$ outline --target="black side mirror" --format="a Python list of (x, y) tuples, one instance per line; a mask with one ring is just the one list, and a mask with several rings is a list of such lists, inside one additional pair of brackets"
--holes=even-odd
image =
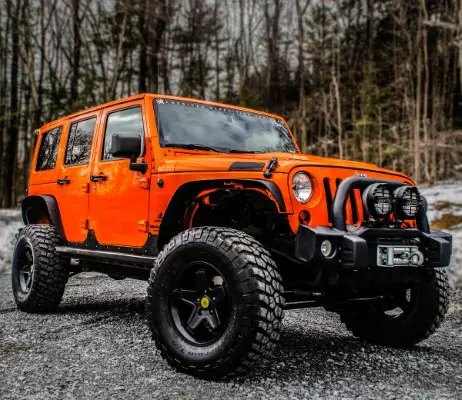
[(147, 171), (147, 165), (145, 162), (139, 163), (136, 162), (137, 157), (139, 156), (142, 150), (142, 143), (140, 135), (120, 134), (115, 134), (112, 136), (111, 153), (114, 157), (125, 158), (130, 158), (130, 170), (136, 171), (144, 173)]
[(133, 159), (133, 155), (136, 159), (141, 152), (141, 137), (137, 135), (123, 134), (113, 134), (112, 139), (111, 153), (114, 157), (127, 158)]

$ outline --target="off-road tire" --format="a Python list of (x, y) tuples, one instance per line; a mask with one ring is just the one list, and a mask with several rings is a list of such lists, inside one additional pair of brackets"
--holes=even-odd
[[(283, 316), (284, 296), (282, 282), (275, 263), (268, 252), (256, 239), (238, 230), (215, 227), (201, 227), (187, 230), (179, 234), (170, 241), (159, 255), (151, 272), (147, 292), (147, 314), (152, 336), (163, 358), (178, 371), (206, 379), (219, 379), (244, 373), (262, 358), (271, 354), (279, 339)], [(211, 253), (223, 260), (223, 267), (232, 276), (235, 292), (239, 294), (233, 300), (233, 314), (225, 331), (217, 343), (206, 347), (192, 346), (187, 343), (175, 327), (167, 310), (169, 283), (181, 269), (178, 261), (183, 257), (188, 248), (200, 248), (202, 252)]]
[[(66, 263), (60, 258), (55, 249), (55, 248), (63, 242), (60, 236), (52, 225), (41, 225), (33, 224), (21, 229), (17, 236), (17, 240), (12, 259), (12, 285), (14, 297), (17, 305), (20, 310), (32, 313), (47, 312), (54, 311), (58, 306), (62, 298), (69, 274)], [(33, 255), (33, 269), (32, 280), (30, 288), (27, 292), (22, 289), (19, 279), (19, 273), (21, 253), (27, 246), (31, 247)]]
[(416, 287), (418, 297), (415, 306), (406, 318), (402, 320), (385, 318), (369, 305), (358, 306), (340, 312), (341, 319), (348, 329), (355, 336), (370, 343), (399, 348), (408, 348), (424, 340), (434, 333), (443, 321), (449, 305), (449, 286), (446, 271), (441, 269), (429, 271), (430, 277)]

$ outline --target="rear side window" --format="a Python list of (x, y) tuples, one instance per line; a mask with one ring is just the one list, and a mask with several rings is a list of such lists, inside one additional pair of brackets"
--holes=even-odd
[(144, 128), (143, 124), (142, 111), (140, 107), (133, 107), (128, 109), (112, 112), (107, 118), (103, 151), (102, 158), (104, 160), (114, 159), (111, 153), (112, 137), (115, 134), (128, 134), (141, 137), (143, 144), (144, 142)]
[(60, 138), (61, 137), (62, 127), (58, 127), (44, 133), (43, 133), (38, 153), (36, 168), (36, 171), (41, 171), (53, 169), (56, 165)]
[(66, 150), (65, 165), (80, 165), (89, 163), (92, 142), (96, 125), (96, 117), (73, 123), (70, 128), (68, 141)]

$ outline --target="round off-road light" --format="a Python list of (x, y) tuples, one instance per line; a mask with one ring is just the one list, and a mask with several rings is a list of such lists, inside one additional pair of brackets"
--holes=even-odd
[(377, 183), (369, 186), (364, 190), (362, 197), (364, 206), (367, 212), (372, 216), (378, 218), (383, 218), (387, 216), (392, 212), (393, 208), (393, 195), (391, 191), (387, 185), (383, 183)]
[(394, 211), (397, 217), (403, 220), (408, 219), (414, 219), (417, 215), (422, 205), (422, 200), (418, 191), (416, 187), (410, 186), (402, 186), (395, 190), (394, 194), (395, 198), (395, 209)]
[(331, 242), (331, 241), (327, 240), (322, 241), (320, 248), (321, 252), (324, 257), (328, 258), (332, 256), (334, 251), (334, 248)]
[(304, 172), (298, 172), (293, 176), (292, 183), (292, 187), (295, 198), (301, 203), (306, 203), (311, 198), (312, 194), (312, 183), (309, 175)]

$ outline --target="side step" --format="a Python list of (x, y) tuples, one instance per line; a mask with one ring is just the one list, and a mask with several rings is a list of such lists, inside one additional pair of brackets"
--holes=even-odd
[(126, 265), (143, 268), (151, 268), (156, 258), (154, 257), (145, 256), (116, 252), (84, 249), (63, 246), (59, 246), (55, 248), (59, 254), (95, 262)]

